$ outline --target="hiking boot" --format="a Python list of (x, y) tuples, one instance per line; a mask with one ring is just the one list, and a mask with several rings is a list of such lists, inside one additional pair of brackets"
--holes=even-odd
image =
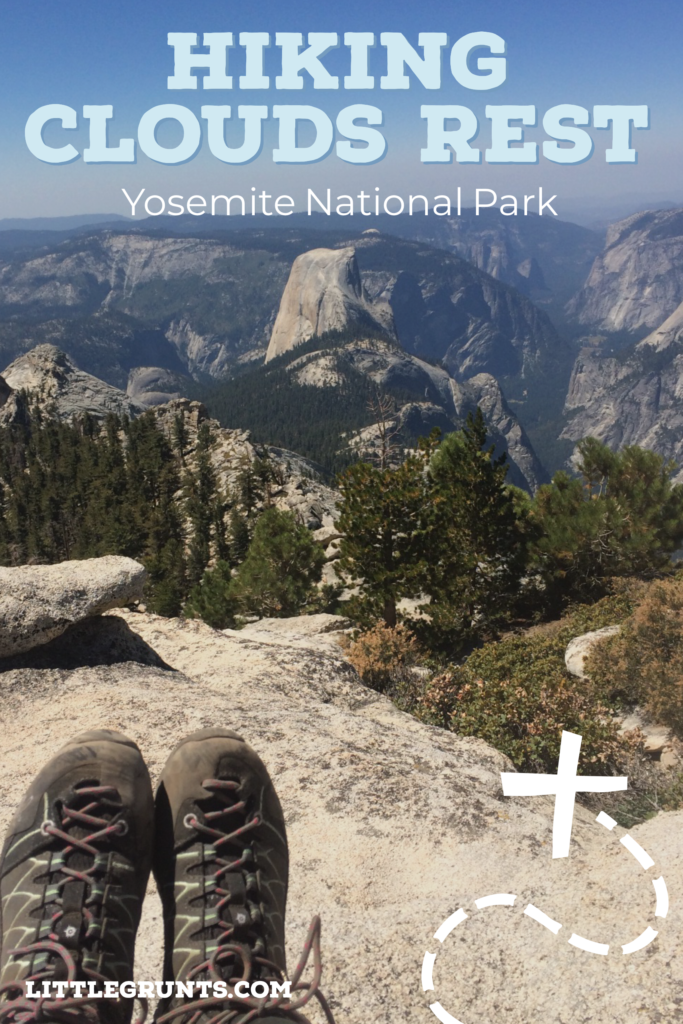
[[(110, 1024), (129, 1024), (134, 1000), (93, 998), (92, 991), (103, 991), (105, 981), (122, 983), (133, 978), (134, 944), (151, 864), (153, 815), (153, 799), (148, 771), (135, 743), (118, 733), (106, 729), (82, 733), (59, 751), (34, 780), (12, 820), (0, 863), (0, 1023), (35, 1021)], [(26, 992), (41, 991), (43, 982), (97, 982), (89, 993), (84, 985), (60, 999), (52, 993), (44, 999), (29, 999)]]
[[(220, 1021), (242, 1024), (257, 1017), (260, 1024), (308, 1021), (298, 1010), (315, 995), (333, 1024), (331, 1013), (317, 987), (320, 975), (319, 920), (313, 922), (303, 958), (291, 979), (287, 978), (285, 954), (285, 912), (288, 878), (288, 849), (282, 809), (267, 770), (255, 752), (236, 733), (216, 728), (196, 732), (177, 745), (163, 770), (156, 799), (154, 871), (163, 904), (165, 927), (164, 995), (156, 1019), (158, 1024), (209, 1024)], [(312, 949), (316, 968), (312, 983), (298, 983)], [(261, 982), (256, 995), (251, 992), (252, 983)], [(288, 981), (292, 995), (286, 995)]]

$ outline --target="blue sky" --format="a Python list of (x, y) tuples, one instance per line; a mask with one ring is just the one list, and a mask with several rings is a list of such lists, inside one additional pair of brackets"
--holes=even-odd
[[(307, 0), (247, 5), (209, 0), (168, 0), (162, 5), (147, 0), (27, 2), (22, 9), (5, 1), (2, 17), (0, 120), (1, 168), (0, 217), (41, 216), (96, 212), (128, 212), (120, 188), (164, 195), (258, 190), (302, 196), (308, 187), (335, 193), (365, 191), (449, 193), (461, 184), (467, 201), (476, 186), (519, 194), (539, 186), (558, 194), (560, 215), (563, 198), (593, 203), (627, 194), (683, 201), (679, 169), (683, 160), (683, 104), (681, 100), (680, 40), (683, 36), (683, 5), (676, 1), (640, 3), (632, 0), (551, 4), (539, 0), (455, 2), (347, 2), (326, 10)], [(140, 116), (153, 105), (180, 102), (198, 112), (202, 103), (306, 103), (334, 114), (349, 103), (371, 103), (383, 109), (387, 154), (378, 164), (358, 167), (343, 163), (334, 154), (312, 165), (274, 165), (272, 158), (275, 128), (269, 124), (261, 157), (242, 168), (221, 164), (204, 145), (196, 158), (181, 166), (162, 166), (139, 153), (136, 165), (85, 165), (81, 159), (60, 167), (39, 162), (26, 148), (23, 129), (30, 113), (46, 103), (64, 103), (80, 111), (84, 104), (113, 104), (112, 139), (135, 137)], [(413, 78), (409, 91), (320, 91), (308, 85), (300, 92), (168, 91), (165, 78), (172, 72), (172, 51), (166, 41), (167, 32), (270, 31), (293, 31), (375, 32), (402, 32), (414, 46), (419, 32), (447, 32), (450, 44), (469, 31), (491, 31), (507, 42), (507, 81), (496, 90), (476, 92), (461, 88), (452, 78), (445, 60), (441, 91), (429, 91)], [(651, 130), (634, 132), (639, 164), (618, 166), (604, 163), (607, 132), (596, 132), (596, 152), (585, 164), (563, 167), (541, 160), (537, 166), (423, 165), (418, 154), (425, 141), (425, 125), (418, 114), (421, 103), (458, 103), (472, 108), (483, 123), (485, 103), (535, 104), (540, 116), (554, 104), (646, 104), (650, 107)], [(331, 73), (347, 74), (348, 51), (342, 47), (324, 58)], [(375, 76), (385, 74), (384, 50), (378, 46), (371, 56)], [(279, 52), (274, 45), (268, 53), (270, 75), (279, 73)], [(85, 131), (63, 133), (79, 149), (85, 145)], [(46, 130), (45, 140), (58, 144), (55, 124)], [(241, 54), (236, 49), (231, 73), (239, 75)], [(526, 138), (541, 141), (543, 131), (530, 129)], [(483, 147), (488, 137), (485, 126), (474, 144)]]

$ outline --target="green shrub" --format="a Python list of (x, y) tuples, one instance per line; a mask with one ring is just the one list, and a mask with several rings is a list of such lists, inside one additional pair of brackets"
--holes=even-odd
[(581, 767), (585, 771), (599, 763), (601, 770), (617, 774), (631, 747), (630, 742), (618, 737), (616, 724), (606, 703), (597, 698), (591, 682), (576, 679), (567, 673), (564, 662), (566, 646), (571, 639), (585, 632), (624, 620), (632, 610), (632, 597), (627, 587), (620, 592), (603, 599), (592, 606), (576, 608), (554, 628), (539, 628), (526, 634), (509, 636), (497, 642), (486, 644), (472, 654), (462, 666), (451, 666), (434, 678), (428, 686), (422, 704), (422, 714), (427, 720), (463, 735), (479, 736), (506, 754), (519, 769), (556, 772), (562, 730), (579, 733), (583, 736)]
[(435, 713), (450, 730), (462, 735), (480, 737), (507, 755), (520, 770), (556, 773), (562, 730), (583, 735), (581, 769), (587, 772), (597, 764), (609, 773), (618, 774), (623, 752), (616, 724), (610, 720), (608, 709), (596, 703), (589, 693), (583, 692), (556, 672), (541, 684), (531, 678), (525, 686), (513, 684), (510, 680), (482, 679), (466, 667), (449, 669), (434, 679), (424, 699), (425, 711)]

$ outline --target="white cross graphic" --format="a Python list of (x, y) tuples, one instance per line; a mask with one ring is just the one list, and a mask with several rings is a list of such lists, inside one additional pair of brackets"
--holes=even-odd
[(501, 773), (504, 796), (517, 796), (556, 795), (553, 829), (553, 858), (568, 857), (576, 792), (613, 792), (627, 789), (628, 777), (611, 777), (577, 776), (578, 765), (582, 736), (563, 731), (562, 736), (557, 775), (539, 774)]

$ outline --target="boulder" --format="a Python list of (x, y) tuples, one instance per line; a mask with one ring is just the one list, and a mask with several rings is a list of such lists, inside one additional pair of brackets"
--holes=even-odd
[[(290, 853), (287, 941), (290, 968), (297, 962), (311, 916), (322, 915), (322, 984), (339, 1024), (425, 1024), (436, 1019), (428, 1007), (438, 1001), (453, 1018), (472, 1024), (504, 1019), (506, 1024), (673, 1023), (680, 1015), (683, 963), (678, 953), (683, 917), (683, 813), (660, 814), (629, 832), (657, 863), (646, 872), (619, 842), (625, 830), (608, 831), (584, 808), (576, 806), (570, 859), (552, 860), (553, 800), (547, 797), (502, 798), (500, 772), (511, 770), (507, 760), (481, 740), (462, 737), (418, 722), (363, 685), (342, 658), (215, 631), (199, 621), (172, 620), (124, 610), (94, 621), (89, 629), (104, 628), (108, 619), (120, 619), (139, 640), (142, 660), (153, 649), (166, 667), (138, 662), (132, 643), (126, 644), (125, 663), (16, 669), (0, 675), (3, 698), (3, 747), (0, 777), (0, 830), (4, 827), (42, 759), (48, 759), (67, 738), (85, 728), (108, 727), (124, 731), (139, 743), (155, 782), (172, 747), (192, 730), (216, 724), (234, 728), (258, 750), (273, 778), (285, 812)], [(136, 978), (161, 979), (163, 936), (160, 905), (151, 884), (137, 944)], [(671, 900), (667, 918), (656, 917), (652, 880), (663, 874)], [(573, 933), (611, 946), (606, 957), (586, 952), (567, 942)], [(650, 926), (659, 934), (645, 950), (624, 956), (621, 948)], [(434, 936), (442, 922), (462, 908), (468, 916), (442, 944)], [(557, 935), (523, 913), (530, 902), (562, 926)], [(424, 991), (421, 982), (425, 953), (436, 953), (432, 990)], [(515, 895), (515, 904), (477, 907), (475, 900), (501, 892)]]
[(17, 654), (48, 642), (61, 634), (71, 625), (89, 616), (98, 615), (107, 610), (128, 605), (141, 599), (146, 574), (144, 568), (132, 559), (116, 556), (79, 561), (69, 561), (51, 565), (28, 565), (14, 568), (0, 567), (0, 658)]
[(645, 753), (654, 759), (666, 764), (672, 764), (677, 763), (678, 759), (673, 749), (673, 738), (672, 731), (666, 726), (652, 721), (646, 713), (640, 708), (635, 708), (630, 714), (622, 719), (620, 725), (620, 733), (638, 729), (642, 732), (644, 739), (643, 746)]
[(186, 392), (195, 383), (189, 378), (164, 368), (139, 366), (132, 369), (129, 373), (126, 393), (135, 402), (146, 409), (164, 404), (183, 397)]
[(325, 524), (313, 533), (314, 539), (326, 547), (333, 541), (338, 540), (341, 536), (336, 526), (332, 520), (328, 525)]
[(618, 625), (614, 625), (591, 631), (571, 640), (567, 647), (565, 654), (565, 664), (568, 672), (579, 678), (587, 678), (584, 668), (585, 662), (595, 644), (606, 637), (618, 634), (622, 628)]
[(341, 539), (337, 538), (328, 545), (325, 550), (325, 555), (327, 562), (339, 558), (341, 547)]

